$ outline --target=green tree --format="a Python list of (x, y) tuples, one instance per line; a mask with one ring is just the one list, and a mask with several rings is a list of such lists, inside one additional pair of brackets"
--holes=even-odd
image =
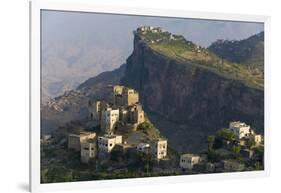
[(256, 143), (254, 137), (251, 137), (249, 140), (249, 147), (252, 148), (256, 145)]
[(222, 129), (217, 132), (217, 136), (226, 140), (233, 141), (235, 140), (235, 134), (229, 129), (225, 128), (223, 129)]
[(232, 150), (232, 152), (236, 158), (239, 158), (241, 149), (242, 148), (238, 145), (233, 145)]
[(214, 150), (213, 149), (213, 148), (215, 140), (215, 136), (211, 135), (209, 136), (208, 137), (208, 151)]

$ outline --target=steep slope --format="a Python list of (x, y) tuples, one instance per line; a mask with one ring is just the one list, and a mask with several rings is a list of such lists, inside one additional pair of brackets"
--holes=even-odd
[[(226, 127), (229, 121), (236, 120), (244, 121), (254, 126), (259, 131), (263, 131), (264, 119), (263, 121), (264, 107), (263, 78), (262, 73), (257, 69), (257, 74), (243, 65), (232, 63), (222, 59), (205, 49), (199, 47), (179, 36), (171, 36), (169, 32), (153, 33), (146, 33), (144, 34), (140, 31), (135, 31), (134, 51), (127, 61), (125, 75), (122, 80), (123, 84), (134, 88), (139, 91), (143, 104), (151, 113), (153, 117), (150, 118), (161, 132), (164, 130), (166, 135), (174, 144), (180, 150), (185, 143), (197, 136), (197, 144), (195, 144), (189, 149), (201, 149), (203, 144), (200, 141), (207, 136), (207, 134), (221, 127)], [(164, 126), (165, 121), (169, 122), (165, 125), (172, 125), (170, 129)], [(162, 128), (159, 124), (162, 123)]]
[(238, 41), (220, 40), (217, 41), (210, 45), (208, 49), (216, 54), (222, 58), (226, 59), (233, 62), (240, 63), (248, 64), (257, 65), (263, 66), (264, 62), (264, 32), (260, 33), (252, 36), (246, 39)]
[(62, 95), (50, 101), (45, 105), (41, 105), (41, 127), (42, 133), (49, 133), (61, 126), (63, 126), (67, 123), (78, 120), (82, 120), (87, 118), (89, 114), (88, 107), (88, 103), (90, 99), (92, 100), (100, 98), (105, 98), (107, 94), (104, 88), (109, 84), (119, 84), (121, 78), (124, 75), (125, 65), (121, 65), (118, 69), (111, 71), (102, 73), (95, 77), (89, 79), (83, 83), (79, 85), (77, 89), (66, 92)]

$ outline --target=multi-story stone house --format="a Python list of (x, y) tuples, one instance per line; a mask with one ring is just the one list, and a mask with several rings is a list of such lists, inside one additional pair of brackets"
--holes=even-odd
[(84, 163), (89, 163), (90, 160), (96, 158), (97, 154), (97, 143), (96, 138), (94, 139), (89, 139), (84, 142), (81, 143), (81, 149), (80, 153), (81, 157), (81, 162)]
[(181, 168), (185, 169), (189, 169), (189, 170), (193, 169), (193, 167), (194, 165), (199, 163), (200, 161), (200, 156), (195, 154), (183, 154), (183, 156), (182, 154), (180, 158), (180, 162), (179, 164)]
[(81, 143), (85, 142), (87, 140), (91, 139), (95, 139), (96, 137), (96, 133), (94, 132), (87, 132), (83, 131), (78, 134), (72, 133), (68, 135), (68, 148), (70, 149), (74, 149), (76, 151), (80, 151), (81, 149)]
[(110, 135), (106, 134), (106, 135), (98, 137), (98, 155), (101, 157), (108, 155), (112, 150), (115, 146), (117, 144), (122, 144), (122, 136), (120, 135)]
[(127, 106), (135, 104), (139, 102), (139, 96), (138, 92), (133, 89), (118, 85), (113, 85), (115, 86), (111, 86), (111, 97), (110, 101), (113, 105), (118, 106)]
[(237, 139), (241, 139), (241, 138), (250, 136), (251, 132), (251, 130), (250, 126), (246, 124), (239, 121), (234, 121), (236, 122), (230, 122), (229, 127), (229, 128), (235, 135)]
[(164, 159), (167, 155), (167, 140), (165, 139), (155, 139), (157, 140), (153, 140), (150, 144), (151, 149), (151, 153), (154, 158), (158, 160), (160, 159)]
[(128, 123), (134, 124), (138, 124), (136, 125), (143, 123), (145, 121), (144, 112), (142, 109), (142, 106), (139, 104), (135, 104), (128, 107), (129, 114), (128, 112), (129, 116)]
[(112, 134), (117, 127), (117, 121), (121, 122), (124, 127), (123, 129), (135, 130), (137, 128), (138, 124), (143, 123), (145, 119), (144, 114), (144, 110), (143, 112), (142, 107), (139, 103), (139, 96), (137, 92), (133, 89), (128, 88), (118, 85), (113, 86), (109, 86), (111, 94), (110, 102), (103, 101), (97, 100), (94, 104), (90, 103), (90, 114), (91, 118), (98, 121), (100, 125), (103, 132), (107, 133)]
[(101, 129), (104, 133), (112, 134), (116, 128), (116, 125), (119, 120), (119, 109), (117, 109), (107, 108), (101, 112), (101, 119), (100, 123)]
[(105, 101), (103, 100), (96, 100), (94, 103), (90, 102), (89, 101), (89, 106), (90, 118), (93, 120), (99, 121), (100, 123), (101, 119), (102, 111), (103, 111), (108, 108), (112, 106), (111, 105)]

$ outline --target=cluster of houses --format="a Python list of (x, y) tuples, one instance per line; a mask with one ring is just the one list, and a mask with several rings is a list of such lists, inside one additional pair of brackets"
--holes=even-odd
[(98, 137), (95, 132), (88, 132), (84, 131), (77, 133), (70, 133), (68, 136), (68, 148), (79, 151), (81, 156), (81, 162), (87, 163), (92, 159), (98, 158), (99, 159), (107, 158), (115, 147), (122, 150), (123, 152), (132, 151), (151, 154), (156, 160), (163, 159), (167, 156), (167, 140), (159, 138), (139, 143), (140, 144), (130, 144), (123, 140), (123, 134), (136, 131), (139, 124), (143, 123), (145, 120), (144, 112), (140, 103), (139, 102), (139, 93), (133, 89), (118, 85), (111, 85), (106, 88), (110, 90), (110, 95), (108, 100), (98, 100), (93, 103), (89, 103), (90, 118), (99, 122), (101, 133)]
[[(220, 171), (242, 171), (244, 168), (244, 164), (235, 160), (227, 159), (217, 163), (214, 163), (208, 162), (207, 157), (206, 155), (190, 154), (183, 154), (180, 158), (180, 164), (179, 164), (182, 169), (192, 170), (195, 167), (200, 168), (204, 167), (204, 170), (208, 172), (214, 172), (217, 168), (219, 172)], [(253, 158), (254, 154), (254, 151), (248, 148), (249, 146), (250, 141), (254, 142), (254, 146), (258, 146), (262, 144), (263, 137), (259, 134), (256, 134), (252, 128), (251, 130), (251, 127), (245, 123), (238, 121), (234, 121), (236, 122), (230, 122), (229, 126), (229, 130), (232, 131), (236, 139), (235, 140), (242, 148), (241, 147), (241, 152), (244, 158), (249, 159)], [(225, 146), (229, 145), (230, 143), (229, 141), (225, 141)], [(224, 148), (219, 150), (227, 152)]]
[(167, 32), (167, 31), (159, 27), (147, 26), (142, 26), (138, 28), (137, 27), (137, 32), (140, 32), (144, 34), (148, 32), (157, 33), (162, 33)]
[(141, 26), (143, 27), (139, 27), (136, 31), (136, 32), (141, 34), (144, 35), (148, 33), (160, 33), (168, 35), (166, 36), (168, 37), (164, 36), (155, 39), (151, 39), (150, 42), (151, 43), (153, 44), (154, 43), (160, 42), (165, 39), (174, 40), (183, 39), (183, 37), (181, 36), (177, 36), (172, 34), (160, 27), (146, 26)]

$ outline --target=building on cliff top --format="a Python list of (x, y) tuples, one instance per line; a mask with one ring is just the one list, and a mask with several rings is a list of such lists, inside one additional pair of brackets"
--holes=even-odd
[(140, 32), (145, 33), (149, 31), (149, 32), (156, 33), (166, 32), (166, 30), (164, 30), (160, 27), (147, 26), (143, 26), (138, 28), (137, 27), (137, 32)]
[(244, 123), (239, 121), (234, 121), (236, 122), (231, 122), (230, 121), (229, 128), (235, 135), (238, 139), (242, 139), (241, 138), (249, 136), (251, 134), (251, 130), (250, 126)]

